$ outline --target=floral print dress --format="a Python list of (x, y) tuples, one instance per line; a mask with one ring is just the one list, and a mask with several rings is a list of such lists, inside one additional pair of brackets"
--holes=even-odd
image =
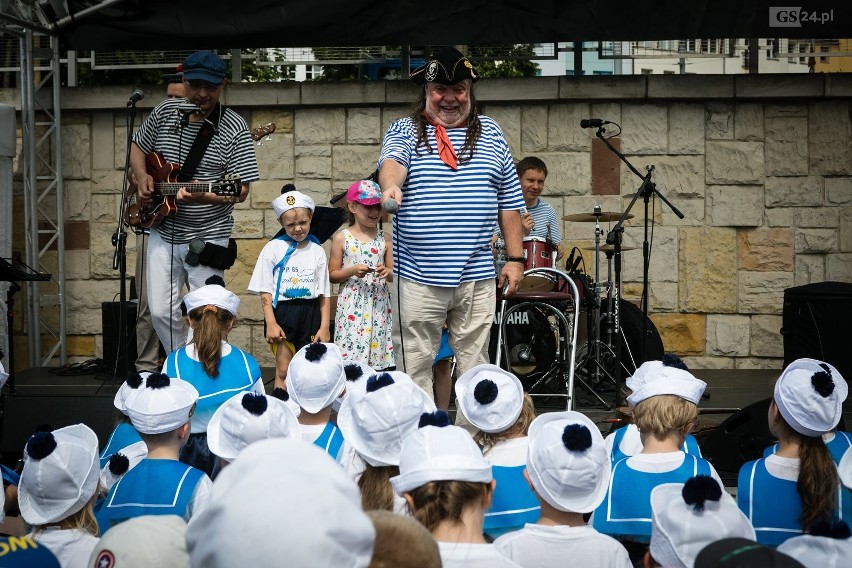
[[(395, 366), (395, 360), (391, 333), (392, 317), (388, 282), (371, 271), (364, 278), (352, 277), (340, 284), (335, 320), (334, 340), (341, 350), (343, 359), (360, 361), (377, 370)], [(386, 246), (384, 233), (380, 228), (374, 239), (367, 243), (359, 241), (348, 229), (344, 229), (344, 244), (342, 267), (363, 264), (373, 267), (384, 262)]]

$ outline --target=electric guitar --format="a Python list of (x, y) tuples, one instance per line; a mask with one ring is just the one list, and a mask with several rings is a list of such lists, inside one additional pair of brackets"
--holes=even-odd
[(177, 177), (180, 170), (180, 165), (167, 162), (162, 154), (157, 151), (146, 155), (146, 172), (154, 178), (154, 191), (149, 202), (144, 205), (140, 204), (136, 197), (137, 185), (131, 180), (127, 187), (128, 208), (126, 208), (125, 221), (130, 226), (139, 226), (147, 228), (155, 228), (167, 217), (177, 212), (176, 194), (180, 188), (184, 188), (191, 193), (206, 192), (222, 196), (239, 196), (241, 189), (240, 176), (236, 174), (228, 175), (222, 180), (214, 182), (178, 182)]

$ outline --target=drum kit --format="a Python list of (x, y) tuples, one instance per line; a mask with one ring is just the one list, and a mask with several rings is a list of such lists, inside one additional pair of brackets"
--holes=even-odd
[[(596, 205), (592, 213), (565, 215), (563, 221), (595, 224), (594, 245), (583, 248), (594, 252), (594, 272), (591, 276), (581, 267), (582, 256), (576, 247), (572, 249), (562, 270), (557, 263), (557, 245), (547, 239), (529, 237), (523, 240), (524, 276), (516, 294), (504, 295), (498, 289), (498, 303), (491, 343), (491, 358), (494, 363), (518, 376), (527, 392), (536, 399), (537, 406), (573, 409), (576, 405), (601, 406), (609, 410), (618, 405), (616, 387), (645, 360), (663, 358), (663, 345), (655, 327), (633, 303), (621, 299), (613, 272), (615, 246), (600, 243), (604, 232), (600, 224), (618, 221), (623, 214), (603, 211)], [(499, 239), (495, 245), (495, 267), (499, 276), (506, 259), (505, 247)], [(644, 356), (640, 351), (642, 327), (646, 330)], [(602, 256), (608, 265), (604, 276), (600, 271)], [(629, 251), (636, 248), (621, 246), (620, 252)], [(613, 393), (611, 402), (604, 398), (607, 393)], [(627, 213), (625, 220), (634, 217)], [(575, 382), (580, 388), (575, 392)]]

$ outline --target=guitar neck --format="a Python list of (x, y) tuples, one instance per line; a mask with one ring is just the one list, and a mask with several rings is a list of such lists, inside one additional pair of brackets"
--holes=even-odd
[(180, 188), (184, 188), (191, 193), (200, 193), (213, 192), (214, 185), (220, 185), (213, 182), (189, 182), (185, 183), (175, 182), (154, 182), (155, 192), (165, 196), (172, 196), (177, 194)]

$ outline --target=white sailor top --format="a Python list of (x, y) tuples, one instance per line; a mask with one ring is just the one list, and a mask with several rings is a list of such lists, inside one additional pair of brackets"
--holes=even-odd
[(169, 354), (164, 366), (164, 371), (168, 376), (178, 378), (188, 382), (198, 390), (199, 396), (196, 408), (191, 420), (191, 434), (206, 433), (208, 423), (217, 409), (227, 400), (238, 393), (252, 391), (260, 393), (264, 392), (260, 368), (253, 356), (223, 341), (218, 377), (212, 378), (206, 373), (201, 362), (191, 355), (194, 351), (194, 345), (185, 346)]
[(190, 506), (197, 488), (205, 479), (209, 484), (209, 479), (204, 472), (176, 460), (164, 459), (144, 459), (115, 483), (103, 501), (97, 506), (95, 514), (102, 533), (111, 527), (131, 518), (147, 515), (176, 515), (188, 522), (193, 510)]
[[(638, 429), (635, 424), (628, 424), (628, 425), (618, 429), (607, 437), (605, 441), (609, 451), (611, 463), (614, 464), (624, 458), (632, 456), (641, 452), (643, 448)], [(681, 449), (684, 453), (702, 457), (701, 451), (697, 441), (693, 435), (688, 434)]]
[(633, 469), (628, 462), (636, 457), (622, 459), (613, 465), (609, 486), (603, 502), (594, 512), (592, 519), (593, 527), (601, 533), (626, 537), (634, 541), (649, 542), (651, 533), (651, 512), (650, 493), (657, 485), (668, 483), (683, 483), (690, 478), (699, 475), (711, 475), (717, 477), (710, 463), (700, 457), (690, 454), (683, 454), (683, 462), (673, 470), (661, 472), (649, 472)]
[(526, 467), (526, 457), (529, 438), (523, 437), (498, 442), (484, 457), (492, 464), (492, 474), (496, 483), (491, 506), (485, 513), (484, 524), (484, 532), (493, 539), (510, 531), (519, 530), (527, 523), (535, 523), (541, 515), (541, 507), (523, 474)]
[[(768, 458), (764, 458), (748, 462), (739, 470), (737, 492), (737, 502), (740, 509), (749, 519), (754, 527), (757, 542), (770, 546), (777, 546), (792, 537), (801, 535), (803, 531), (800, 519), (802, 511), (802, 502), (797, 487), (797, 480), (777, 477), (766, 468), (767, 460), (785, 460), (794, 466), (798, 459), (782, 458), (773, 455)], [(850, 513), (849, 504), (849, 491), (840, 485), (838, 489), (836, 507), (834, 518), (848, 522)]]
[[(827, 433), (823, 435), (823, 439), (828, 450), (835, 464), (839, 466), (840, 461), (847, 450), (852, 447), (852, 433), (841, 431)], [(778, 446), (778, 442), (764, 449), (763, 457), (765, 458), (777, 452)]]

